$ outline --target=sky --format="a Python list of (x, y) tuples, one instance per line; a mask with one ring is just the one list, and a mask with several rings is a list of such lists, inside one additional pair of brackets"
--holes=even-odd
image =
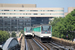
[(64, 8), (64, 12), (67, 12), (68, 11), (68, 7), (75, 7), (75, 0), (0, 0), (0, 3), (13, 4), (37, 4), (35, 5), (39, 8)]

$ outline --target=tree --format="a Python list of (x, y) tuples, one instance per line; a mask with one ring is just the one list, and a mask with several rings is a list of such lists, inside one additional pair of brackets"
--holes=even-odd
[(24, 35), (24, 31), (23, 30), (19, 31), (22, 32), (20, 33)]
[(71, 40), (74, 38), (75, 32), (69, 32), (71, 31), (75, 31), (75, 8), (74, 11), (73, 11), (67, 15), (65, 16), (67, 17), (61, 18), (53, 18), (55, 19), (51, 22), (52, 28), (52, 35), (57, 37), (66, 39), (66, 35), (68, 34), (68, 39)]
[(14, 32), (13, 31), (11, 37), (16, 37), (16, 33)]
[(6, 41), (10, 36), (10, 34), (6, 31), (1, 31), (0, 29), (0, 43)]

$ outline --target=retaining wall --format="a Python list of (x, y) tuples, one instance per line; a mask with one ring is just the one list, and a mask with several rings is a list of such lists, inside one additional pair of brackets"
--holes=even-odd
[(52, 37), (52, 41), (54, 41), (58, 43), (60, 43), (66, 46), (73, 46), (75, 49), (75, 41), (71, 42), (73, 41), (62, 39), (63, 38)]

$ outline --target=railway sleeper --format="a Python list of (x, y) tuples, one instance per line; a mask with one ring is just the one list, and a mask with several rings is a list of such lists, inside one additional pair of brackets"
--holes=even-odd
[(27, 39), (31, 39), (32, 37), (32, 35), (26, 35), (25, 38)]
[(49, 48), (39, 41), (40, 40), (35, 39), (44, 49), (45, 50), (51, 50)]
[(41, 41), (44, 42), (50, 42), (51, 40), (51, 38), (41, 38)]

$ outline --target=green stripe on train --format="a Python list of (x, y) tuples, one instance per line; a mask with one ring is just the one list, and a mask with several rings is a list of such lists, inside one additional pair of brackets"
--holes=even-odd
[(26, 28), (24, 28), (24, 31), (26, 31)]
[(32, 30), (36, 32), (41, 32), (41, 27), (37, 27)]

